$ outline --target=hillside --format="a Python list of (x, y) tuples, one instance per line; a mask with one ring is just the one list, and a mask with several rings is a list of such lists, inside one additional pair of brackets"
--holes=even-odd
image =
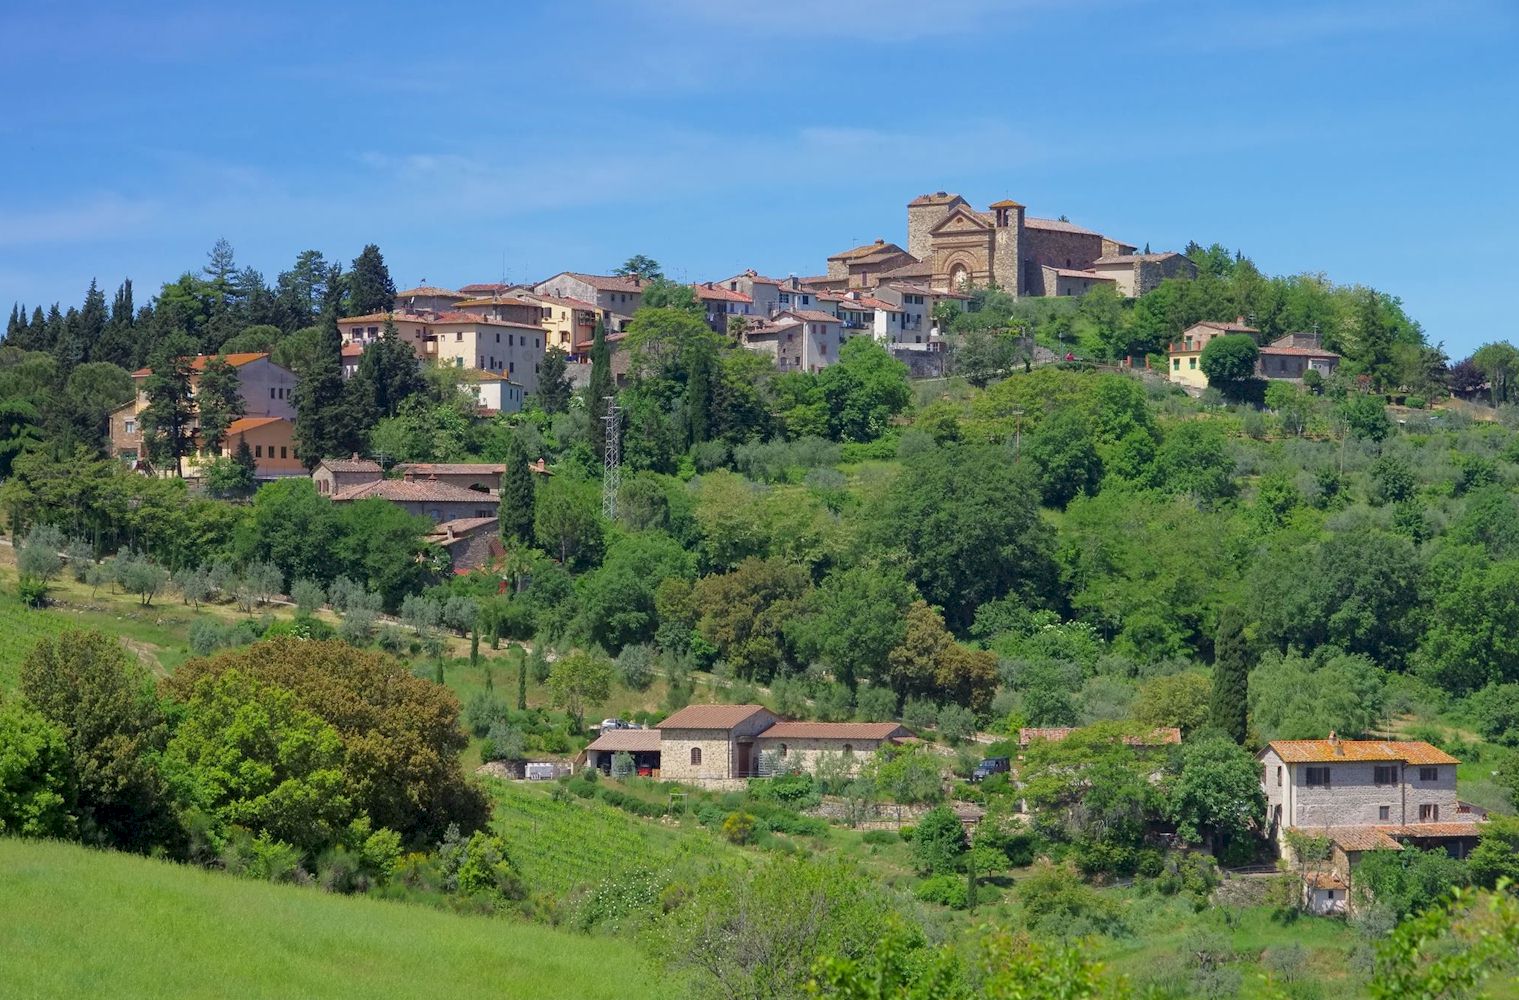
[(545, 998), (654, 997), (655, 985), (633, 948), (617, 940), (588, 940), (522, 923), (457, 916), (424, 908), (251, 882), (144, 859), (56, 844), (3, 839), (0, 843), (0, 972), (6, 995), (33, 998), (97, 996), (165, 999), (216, 996), (261, 998), (497, 996)]

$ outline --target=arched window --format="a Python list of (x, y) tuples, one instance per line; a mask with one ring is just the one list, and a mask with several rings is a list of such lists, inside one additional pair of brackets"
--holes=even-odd
[(693, 747), (690, 751), (690, 765), (697, 766), (702, 763), (702, 752), (700, 747)]
[(784, 759), (788, 753), (788, 748), (786, 744), (783, 743), (779, 745), (779, 756)]

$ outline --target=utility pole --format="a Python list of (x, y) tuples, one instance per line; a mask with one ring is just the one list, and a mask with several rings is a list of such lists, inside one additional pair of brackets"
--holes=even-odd
[(620, 488), (620, 429), (621, 411), (616, 402), (615, 396), (606, 396), (607, 410), (603, 418), (605, 433), (603, 493), (603, 515), (609, 521), (615, 520), (617, 513), (617, 501)]

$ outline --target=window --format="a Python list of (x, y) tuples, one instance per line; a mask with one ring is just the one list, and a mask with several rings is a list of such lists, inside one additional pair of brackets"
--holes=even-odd
[(1306, 786), (1311, 787), (1320, 787), (1327, 788), (1331, 787), (1330, 780), (1330, 767), (1307, 767), (1306, 772)]
[(1283, 783), (1283, 768), (1279, 765), (1276, 769), (1276, 783), (1278, 787), (1281, 787)]
[(1374, 769), (1374, 783), (1377, 785), (1391, 785), (1397, 783), (1397, 766), (1376, 766)]
[(136, 433), (136, 423), (134, 419), (125, 419), (123, 425), (124, 433), (130, 435)]
[(462, 342), (463, 338), (463, 331), (456, 331), (455, 338), (455, 342)]
[(788, 753), (788, 747), (785, 743), (779, 744), (778, 753), (781, 758), (787, 757)]
[(1175, 357), (1172, 361), (1173, 366), (1173, 370), (1180, 370), (1180, 359)]
[(254, 452), (255, 458), (262, 458), (262, 445), (254, 445)]
[(690, 751), (690, 765), (697, 766), (702, 763), (702, 751), (700, 747), (692, 747)]
[(1378, 816), (1379, 820), (1386, 821), (1390, 819), (1390, 806), (1380, 806), (1378, 809)]
[(1189, 369), (1195, 370), (1197, 367), (1197, 358), (1189, 358), (1188, 363)]
[(498, 331), (494, 336), (495, 338), (495, 343), (500, 344), (500, 335)]
[(1439, 776), (1437, 767), (1420, 767), (1419, 772), (1419, 781), (1437, 781)]
[(280, 458), (283, 459), (287, 458), (287, 446), (280, 446)]
[(1420, 804), (1419, 811), (1419, 822), (1439, 822), (1439, 808), (1437, 804), (1428, 803)]
[(277, 399), (276, 392), (276, 388), (272, 387), (270, 389), (270, 399)]

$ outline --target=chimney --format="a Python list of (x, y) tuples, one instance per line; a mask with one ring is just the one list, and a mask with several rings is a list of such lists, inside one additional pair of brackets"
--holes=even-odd
[(1339, 757), (1344, 757), (1344, 751), (1339, 738), (1334, 730), (1330, 730), (1329, 741), (1331, 745), (1334, 756)]
[(641, 276), (637, 274), (631, 275), (631, 280), (634, 286), (637, 287), (641, 286)]

